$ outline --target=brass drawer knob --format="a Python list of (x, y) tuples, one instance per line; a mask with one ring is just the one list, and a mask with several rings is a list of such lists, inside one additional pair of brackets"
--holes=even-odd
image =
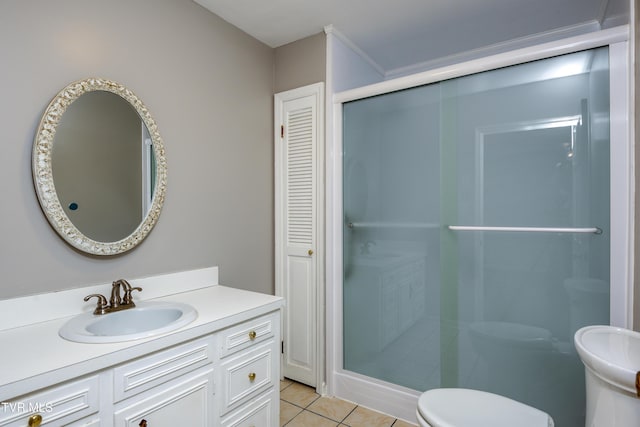
[(308, 250), (308, 254), (309, 256), (313, 255), (314, 251), (311, 249)]
[(28, 420), (28, 427), (39, 427), (41, 424), (42, 420), (42, 416), (38, 414), (36, 414), (31, 416), (30, 416)]
[(254, 382), (256, 378), (256, 374), (254, 372), (250, 372), (252, 373), (249, 373), (248, 377), (250, 381), (250, 382)]
[(248, 335), (250, 340), (254, 341), (257, 336), (257, 334), (254, 330), (250, 331)]

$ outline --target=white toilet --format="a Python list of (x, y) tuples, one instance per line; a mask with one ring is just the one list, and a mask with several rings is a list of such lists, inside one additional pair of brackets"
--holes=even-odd
[(584, 364), (586, 383), (586, 427), (627, 427), (640, 425), (640, 333), (622, 328), (595, 325), (582, 328), (576, 332), (575, 337), (576, 348)]
[(483, 391), (457, 388), (446, 388), (429, 390), (421, 395), (418, 402), (417, 415), (418, 423), (422, 427), (553, 427), (554, 423), (552, 418), (546, 413), (535, 408), (505, 397)]

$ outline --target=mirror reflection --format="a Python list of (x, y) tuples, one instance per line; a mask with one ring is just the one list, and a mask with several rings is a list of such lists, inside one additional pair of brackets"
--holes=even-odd
[(143, 240), (157, 221), (164, 198), (166, 182), (166, 163), (163, 145), (155, 124), (144, 104), (128, 89), (112, 81), (101, 79), (88, 79), (73, 83), (62, 90), (50, 104), (42, 119), (34, 145), (33, 162), (34, 181), (41, 206), (52, 226), (71, 245), (85, 252), (101, 255), (117, 254), (133, 248)]
[(58, 197), (64, 211), (76, 227), (87, 237), (100, 242), (118, 241), (128, 236), (138, 227), (149, 207), (145, 194), (151, 194), (150, 189), (144, 188), (152, 183), (146, 165), (150, 163), (151, 143), (146, 127), (137, 112), (126, 100), (115, 94), (105, 91), (96, 91), (84, 94), (68, 107), (57, 129), (52, 151), (52, 171)]

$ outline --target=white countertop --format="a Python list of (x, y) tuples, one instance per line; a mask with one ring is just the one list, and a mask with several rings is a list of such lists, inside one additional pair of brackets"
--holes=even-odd
[(169, 301), (190, 304), (198, 311), (197, 319), (181, 329), (159, 336), (126, 342), (91, 344), (71, 342), (61, 338), (58, 334), (59, 328), (71, 317), (66, 317), (11, 329), (0, 331), (0, 401), (4, 401), (50, 384), (57, 383), (115, 365), (154, 351), (205, 335), (251, 318), (280, 309), (283, 304), (283, 298), (270, 295), (236, 289), (218, 285), (153, 299), (157, 301)]

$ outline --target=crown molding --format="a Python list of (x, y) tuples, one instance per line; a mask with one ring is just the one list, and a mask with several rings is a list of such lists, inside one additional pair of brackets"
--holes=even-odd
[(326, 25), (324, 29), (325, 34), (334, 36), (360, 57), (368, 64), (378, 73), (383, 77), (386, 78), (386, 73), (384, 69), (365, 52), (346, 36), (332, 25)]
[(394, 69), (385, 72), (385, 80), (408, 75), (468, 61), (528, 47), (581, 35), (601, 30), (600, 22), (596, 20), (592, 20), (587, 22), (518, 38), (463, 52)]

